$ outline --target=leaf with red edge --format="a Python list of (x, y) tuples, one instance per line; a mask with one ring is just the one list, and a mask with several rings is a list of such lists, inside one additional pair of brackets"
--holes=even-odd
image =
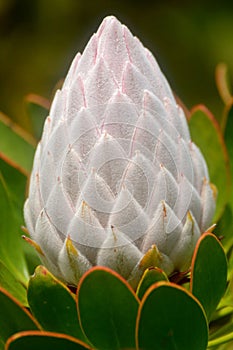
[(22, 285), (16, 277), (10, 271), (0, 259), (0, 287), (4, 288), (7, 291), (13, 296), (22, 304), (25, 306), (28, 306), (27, 299), (27, 293), (26, 286)]
[(211, 233), (205, 233), (200, 238), (196, 246), (193, 257), (191, 267), (191, 273), (190, 290), (193, 295), (200, 301), (204, 308), (208, 319), (211, 317), (223, 295), (226, 290), (227, 282), (227, 260), (222, 245), (215, 235)]
[(141, 300), (143, 296), (149, 287), (150, 287), (154, 284), (160, 281), (168, 281), (168, 278), (164, 271), (157, 267), (154, 267), (147, 269), (144, 273), (138, 285), (136, 293), (140, 300)]
[(229, 158), (225, 143), (219, 124), (211, 113), (205, 106), (199, 105), (193, 109), (189, 121), (189, 126), (192, 139), (201, 150), (207, 163), (211, 182), (216, 186), (218, 190), (216, 212), (214, 218), (214, 222), (220, 218), (229, 199), (230, 178), (229, 163)]
[(28, 291), (28, 302), (32, 313), (45, 330), (68, 334), (81, 340), (85, 341), (86, 339), (81, 330), (78, 318), (76, 304), (74, 296), (66, 286), (56, 278), (43, 266), (38, 266), (35, 271), (29, 282)]
[[(22, 216), (19, 210), (16, 206), (17, 204), (20, 207), (19, 203), (15, 204), (15, 200), (20, 198), (16, 195), (13, 196), (2, 174), (0, 172), (0, 214), (1, 212), (0, 229), (1, 240), (0, 249), (0, 259), (9, 270), (22, 284), (26, 285), (29, 277), (28, 272), (27, 266), (23, 251), (23, 245), (24, 243), (21, 237), (20, 227), (22, 224)], [(21, 186), (20, 182), (24, 183), (24, 179), (22, 174), (17, 173), (15, 179), (20, 181), (18, 186)]]
[(8, 338), (15, 333), (20, 331), (29, 330), (36, 330), (40, 327), (38, 323), (31, 315), (14, 297), (10, 295), (7, 291), (0, 287), (0, 342), (5, 343)]
[(154, 349), (159, 350), (206, 350), (208, 339), (208, 330), (207, 321), (202, 306), (195, 297), (185, 289), (175, 284), (167, 282), (159, 282), (149, 288), (145, 294), (140, 305), (138, 314), (136, 331), (137, 345), (137, 349), (150, 350)]
[(9, 271), (18, 281), (18, 283), (23, 283), (26, 287), (29, 277), (29, 275), (33, 273), (35, 268), (39, 263), (39, 259), (34, 249), (22, 239), (22, 225), (24, 224), (23, 209), (25, 198), (25, 190), (27, 183), (27, 178), (24, 174), (1, 159), (0, 160), (1, 177), (0, 182), (0, 210), (1, 214), (0, 227), (1, 242), (0, 249), (0, 258)]
[(0, 158), (2, 159), (26, 175), (30, 173), (32, 166), (33, 159), (35, 147), (35, 140), (25, 131), (14, 123), (8, 117), (1, 113), (0, 114)]
[(82, 342), (70, 336), (64, 334), (49, 332), (30, 331), (26, 331), (17, 333), (9, 338), (6, 344), (5, 350), (49, 350), (53, 349), (58, 350), (79, 350), (92, 349)]
[(79, 283), (77, 293), (78, 311), (82, 327), (87, 337), (94, 346), (99, 349), (107, 349), (111, 350), (131, 348), (135, 349), (135, 327), (139, 301), (128, 283), (119, 275), (115, 272), (105, 267), (95, 267), (87, 272), (81, 279)]

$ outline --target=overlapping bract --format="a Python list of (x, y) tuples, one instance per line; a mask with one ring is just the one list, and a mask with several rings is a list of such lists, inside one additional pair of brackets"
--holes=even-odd
[(169, 274), (176, 270), (180, 271), (188, 268), (197, 239), (210, 226), (215, 208), (214, 188), (209, 182), (208, 172), (205, 161), (199, 149), (191, 142), (188, 128), (183, 109), (177, 105), (171, 90), (154, 57), (129, 30), (114, 17), (107, 17), (90, 40), (82, 55), (77, 54), (66, 77), (62, 90), (57, 92), (51, 107), (50, 114), (45, 123), (43, 135), (36, 152), (30, 185), (29, 196), (25, 205), (25, 220), (32, 238), (38, 246), (42, 260), (53, 273), (70, 284), (76, 284), (83, 273), (92, 266), (97, 265), (107, 266), (117, 271), (135, 286), (144, 269), (150, 266), (160, 266)]

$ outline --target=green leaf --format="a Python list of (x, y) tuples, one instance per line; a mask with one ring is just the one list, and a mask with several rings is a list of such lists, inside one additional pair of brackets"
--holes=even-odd
[[(232, 332), (233, 326), (232, 312), (232, 308), (231, 307), (231, 311), (229, 314), (229, 308), (219, 308), (217, 312), (213, 315), (217, 318), (215, 320), (211, 321), (209, 328), (209, 342), (213, 340), (213, 341), (221, 338), (224, 336), (226, 336)], [(225, 312), (228, 312), (228, 315), (227, 313), (224, 315)]]
[(208, 345), (208, 349), (211, 348), (218, 346), (217, 347), (216, 349), (223, 350), (230, 350), (232, 349), (233, 341), (233, 332), (231, 332), (225, 335), (210, 341), (209, 341)]
[(45, 330), (68, 334), (82, 340), (86, 340), (86, 339), (81, 330), (79, 323), (77, 312), (76, 303), (74, 297), (67, 287), (57, 279), (43, 266), (38, 266), (35, 271), (29, 282), (28, 293), (28, 302), (32, 313)]
[(28, 134), (22, 129), (11, 121), (11, 120), (1, 113), (0, 114), (0, 158), (3, 159), (11, 165), (18, 169), (23, 173), (27, 175), (31, 171), (34, 154), (35, 144), (35, 140)]
[(49, 350), (53, 349), (56, 350), (78, 350), (91, 349), (91, 348), (74, 338), (63, 334), (47, 332), (42, 333), (38, 331), (29, 331), (27, 332), (21, 332), (14, 335), (8, 339), (7, 344), (5, 350)]
[(80, 281), (77, 292), (78, 308), (82, 327), (87, 337), (94, 346), (102, 350), (110, 350), (129, 348), (135, 348), (135, 329), (138, 306), (138, 300), (135, 294), (127, 282), (119, 275), (115, 272), (107, 268), (101, 267), (95, 267), (87, 272)]
[[(30, 274), (34, 272), (35, 267), (40, 263), (37, 255), (34, 249), (21, 238), (23, 232), (20, 227), (24, 224), (23, 209), (25, 198), (25, 190), (27, 182), (27, 177), (15, 168), (11, 166), (0, 158), (0, 167), (4, 180), (5, 186), (10, 204), (12, 212), (11, 222), (9, 225), (9, 217), (11, 217), (7, 215), (4, 220), (3, 210), (0, 226), (2, 239), (6, 234), (5, 241), (3, 240), (1, 249), (6, 250), (7, 258), (11, 258), (14, 262), (17, 269), (22, 271), (27, 270), (25, 276), (24, 281), (27, 282)], [(9, 246), (9, 233), (12, 226), (11, 236), (12, 234), (12, 239), (16, 240), (17, 244), (17, 251), (13, 250), (16, 248), (11, 243)], [(7, 207), (7, 202), (2, 199), (3, 201), (0, 206)], [(25, 260), (22, 266), (19, 259)], [(17, 257), (14, 257), (16, 253)], [(0, 200), (1, 203), (1, 197)]]
[(217, 238), (212, 233), (205, 233), (200, 238), (195, 249), (191, 267), (191, 276), (190, 289), (192, 294), (200, 301), (204, 308), (208, 319), (210, 319), (226, 289), (227, 281), (227, 263), (225, 254), (221, 244)]
[(27, 176), (21, 172), (16, 168), (12, 166), (0, 158), (0, 166), (1, 172), (5, 180), (12, 201), (16, 207), (18, 211), (20, 217), (23, 218), (23, 214), (22, 212), (23, 206), (25, 199), (25, 192), (27, 181)]
[(208, 337), (208, 330), (207, 321), (202, 306), (191, 294), (181, 287), (169, 282), (159, 282), (150, 288), (146, 293), (139, 308), (139, 312), (137, 322), (137, 349), (149, 350), (153, 349), (160, 350), (205, 350), (207, 345)]
[[(225, 130), (224, 135), (225, 140), (229, 156), (230, 164), (230, 169), (232, 177), (233, 175), (233, 139), (232, 135), (233, 125), (233, 101), (231, 101), (231, 103), (227, 106), (226, 111), (227, 117), (226, 122), (226, 126)], [(232, 210), (233, 210), (233, 184), (230, 185), (232, 185), (231, 190), (230, 202)]]
[[(40, 261), (36, 252), (31, 246), (21, 239), (22, 233), (21, 227), (24, 222), (23, 212), (23, 208), (25, 200), (25, 189), (27, 185), (27, 181), (28, 181), (27, 177), (18, 170), (10, 165), (6, 162), (0, 159), (0, 168), (7, 188), (9, 197), (12, 207), (16, 221), (15, 226), (15, 232), (19, 233), (20, 240), (19, 243), (18, 250), (23, 249), (22, 257), (24, 254), (27, 263), (30, 274), (34, 272), (36, 266), (40, 264)], [(10, 253), (13, 258), (14, 252)], [(6, 224), (8, 225), (8, 221)]]
[(30, 277), (34, 272), (36, 267), (41, 264), (41, 259), (40, 261), (39, 255), (36, 250), (35, 247), (30, 244), (25, 237), (27, 237), (27, 235), (25, 235), (24, 238), (24, 247), (23, 245), (24, 250), (24, 254), (27, 265), (27, 267)]
[[(226, 291), (223, 298), (222, 297), (221, 301), (219, 305), (219, 308), (233, 308), (233, 274), (232, 265), (230, 272), (228, 267), (228, 283)], [(231, 266), (233, 262), (231, 257)], [(232, 326), (233, 328), (233, 325)]]
[(5, 343), (8, 338), (15, 333), (20, 331), (29, 330), (35, 330), (40, 327), (27, 310), (13, 297), (6, 291), (0, 287), (0, 303), (1, 307), (0, 318), (0, 342)]
[(22, 304), (26, 306), (27, 304), (28, 306), (27, 299), (27, 291), (26, 289), (15, 277), (4, 264), (1, 260), (0, 263), (0, 286), (6, 290)]
[(49, 101), (42, 97), (37, 95), (31, 94), (30, 94), (26, 96), (25, 101), (27, 114), (28, 114), (32, 124), (33, 134), (38, 141), (41, 137), (42, 132), (45, 119), (48, 115), (49, 111)]
[(0, 172), (0, 214), (1, 212), (0, 229), (1, 240), (0, 249), (0, 259), (9, 270), (13, 274), (17, 280), (26, 285), (29, 277), (28, 272), (26, 261), (23, 252), (23, 244), (25, 244), (21, 237), (21, 233), (20, 226), (23, 224), (20, 218), (22, 214), (19, 214), (19, 208), (17, 208), (13, 198), (4, 178)]
[(216, 213), (213, 221), (216, 222), (221, 216), (229, 197), (230, 179), (228, 162), (229, 161), (225, 144), (221, 130), (213, 115), (203, 106), (198, 106), (193, 109), (189, 122), (189, 126), (192, 139), (201, 150), (204, 156), (208, 166), (211, 182), (215, 184), (218, 190)]
[(148, 288), (157, 282), (162, 281), (168, 281), (168, 278), (164, 271), (157, 267), (152, 267), (154, 268), (150, 268), (145, 271), (138, 285), (136, 293), (140, 300), (141, 300)]
[(230, 252), (231, 248), (233, 244), (233, 234), (232, 236), (233, 228), (233, 207), (228, 203), (226, 206), (224, 211), (214, 230), (214, 233), (218, 236), (222, 237), (222, 243), (225, 249), (226, 253)]

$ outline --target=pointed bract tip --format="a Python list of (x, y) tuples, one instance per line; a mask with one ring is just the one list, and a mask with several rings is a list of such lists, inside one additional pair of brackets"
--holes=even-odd
[(186, 220), (189, 221), (193, 222), (192, 223), (193, 225), (194, 222), (193, 217), (190, 211), (188, 211), (187, 214)]
[(158, 266), (158, 263), (161, 258), (161, 256), (156, 246), (157, 245), (152, 245), (150, 249), (147, 251), (143, 257), (140, 262), (140, 268), (145, 269), (150, 267), (154, 267)]
[(70, 255), (77, 256), (78, 256), (78, 252), (73, 243), (70, 237), (70, 235), (68, 235), (66, 241), (66, 245), (67, 253), (70, 257)]
[(194, 230), (195, 232), (194, 227), (195, 224), (194, 219), (192, 213), (189, 211), (188, 210), (186, 217), (185, 227), (187, 228), (188, 226), (190, 229), (190, 231), (189, 231), (192, 237), (194, 234)]
[(214, 229), (215, 229), (217, 225), (215, 224), (212, 225), (208, 228), (207, 228), (205, 232), (212, 233)]
[(97, 32), (97, 36), (100, 37), (103, 33), (105, 30), (110, 31), (112, 27), (113, 28), (117, 26), (120, 27), (122, 27), (123, 26), (121, 22), (113, 15), (110, 15), (105, 17), (100, 25), (100, 26)]
[(21, 237), (34, 248), (40, 255), (44, 256), (44, 254), (41, 248), (35, 241), (24, 235)]

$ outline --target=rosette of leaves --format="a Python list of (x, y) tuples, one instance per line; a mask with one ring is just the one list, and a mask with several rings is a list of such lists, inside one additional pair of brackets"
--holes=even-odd
[(39, 265), (30, 279), (27, 289), (27, 300), (24, 304), (15, 298), (23, 297), (15, 287), (18, 282), (12, 278), (9, 282), (12, 294), (4, 288), (0, 288), (1, 309), (0, 320), (2, 349), (51, 349), (52, 345), (59, 349), (183, 349), (206, 349), (208, 344), (208, 328), (210, 324), (213, 340), (209, 341), (209, 346), (222, 342), (221, 338), (213, 338), (216, 333), (221, 332), (221, 319), (230, 315), (229, 311), (225, 314), (227, 307), (216, 311), (216, 307), (224, 293), (226, 286), (227, 263), (223, 247), (216, 236), (208, 232), (201, 236), (194, 253), (190, 273), (173, 275), (170, 280), (162, 270), (156, 267), (146, 270), (135, 292), (127, 282), (115, 272), (105, 267), (95, 267), (89, 270), (81, 279), (76, 290), (70, 289), (55, 277), (44, 267)]
[[(203, 106), (197, 106), (187, 114), (192, 139), (199, 146), (207, 161), (211, 180), (218, 188), (217, 208), (214, 221), (218, 224), (213, 232), (206, 232), (199, 238), (193, 256), (190, 270), (168, 276), (159, 268), (154, 265), (145, 271), (135, 290), (117, 273), (105, 267), (94, 267), (84, 274), (76, 287), (70, 288), (51, 274), (45, 267), (41, 266), (33, 249), (22, 240), (23, 206), (28, 179), (31, 169), (36, 140), (41, 133), (42, 121), (48, 113), (48, 103), (37, 96), (27, 96), (26, 105), (32, 121), (32, 133), (28, 134), (2, 114), (0, 116), (0, 162), (1, 166), (0, 197), (1, 214), (0, 233), (0, 349), (18, 350), (37, 349), (105, 349), (201, 349), (231, 349), (233, 341), (232, 252), (233, 243), (232, 224), (233, 197), (230, 172), (233, 166), (233, 147), (231, 134), (233, 119), (233, 98), (226, 81), (226, 72), (224, 66), (219, 66), (217, 73), (217, 84), (225, 105), (222, 119), (218, 120)], [(29, 240), (26, 232), (25, 240)]]

